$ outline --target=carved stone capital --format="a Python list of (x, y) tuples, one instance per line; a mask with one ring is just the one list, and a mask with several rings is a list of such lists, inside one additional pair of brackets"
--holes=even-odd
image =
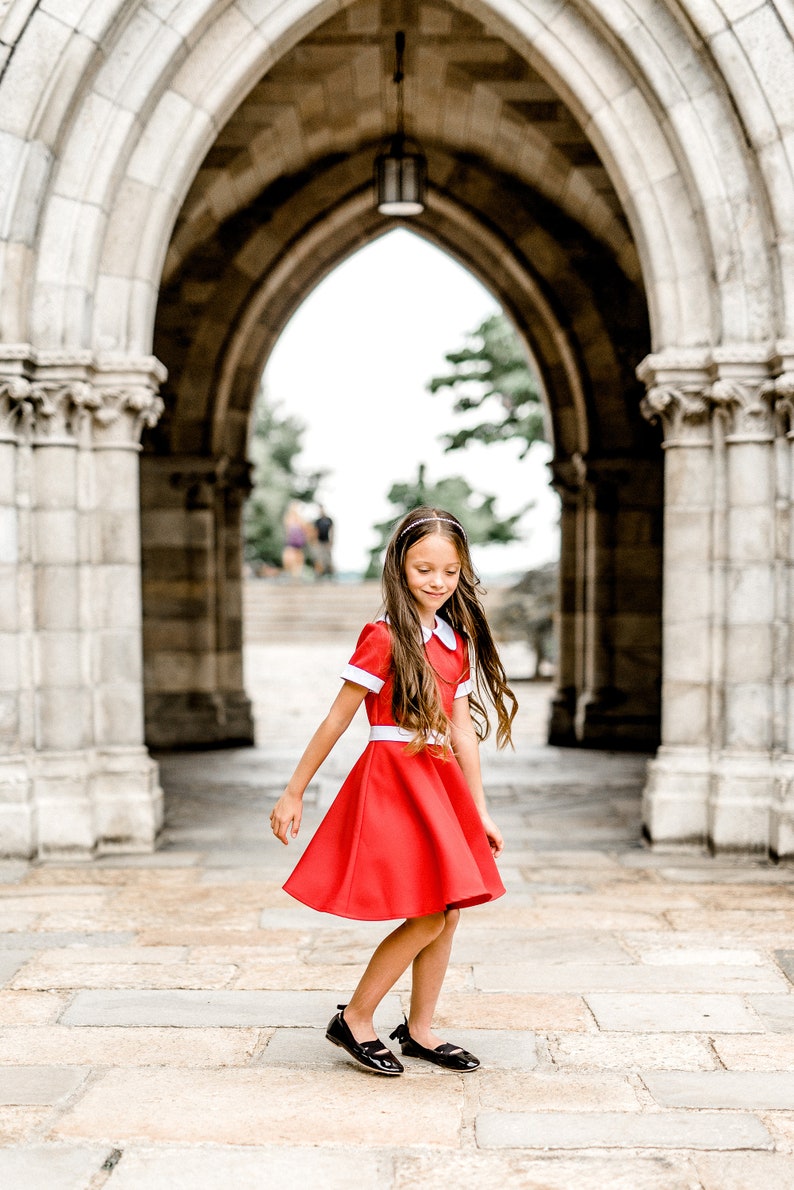
[(711, 407), (709, 387), (706, 383), (656, 384), (650, 387), (640, 406), (643, 416), (651, 422), (660, 423), (663, 430), (665, 446), (680, 445), (705, 446), (711, 443)]
[(28, 434), (32, 420), (33, 408), (30, 398), (31, 392), (30, 380), (22, 376), (13, 376), (0, 379), (0, 441), (14, 441)]
[(163, 401), (150, 387), (143, 385), (100, 385), (93, 387), (90, 403), (93, 445), (102, 448), (127, 448), (137, 449), (143, 429), (155, 425), (163, 409)]
[(770, 441), (774, 435), (773, 401), (769, 381), (761, 379), (750, 380), (746, 379), (721, 378), (714, 381), (711, 388), (711, 399), (716, 411), (725, 419), (727, 439), (735, 441)]
[(50, 381), (34, 381), (31, 385), (29, 400), (32, 410), (32, 430), (33, 440), (36, 445), (74, 445), (86, 410), (91, 407), (92, 399), (91, 385), (81, 380), (54, 380)]
[(773, 405), (776, 421), (776, 427), (779, 433), (785, 435), (789, 440), (794, 442), (794, 372), (785, 372), (774, 379), (769, 381), (766, 387), (770, 399)]

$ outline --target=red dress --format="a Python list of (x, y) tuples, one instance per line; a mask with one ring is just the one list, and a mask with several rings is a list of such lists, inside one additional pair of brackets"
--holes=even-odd
[[(367, 688), (365, 703), (371, 729), (370, 742), (348, 776), (284, 888), (294, 898), (320, 911), (358, 920), (388, 920), (420, 916), (494, 900), (505, 892), (477, 809), (456, 757), (431, 745), (414, 754), (405, 753), (406, 740), (398, 738), (391, 710), (392, 692), (390, 627), (383, 620), (364, 626), (355, 651), (341, 677)], [(436, 674), (444, 711), (451, 716), (453, 699), (466, 696), (471, 688), (467, 651), (463, 641), (447, 623), (437, 618), (434, 631), (424, 630), (426, 654)]]

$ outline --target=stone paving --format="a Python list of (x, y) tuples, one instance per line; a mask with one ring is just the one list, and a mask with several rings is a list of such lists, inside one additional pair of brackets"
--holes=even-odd
[[(642, 847), (638, 818), (643, 757), (567, 752), (541, 746), (545, 688), (523, 683), (518, 751), (505, 757), (483, 749), (492, 809), (508, 840), (501, 866), (509, 896), (464, 914), (438, 1013), (438, 1028), (482, 1056), (482, 1068), (472, 1075), (449, 1074), (411, 1059), (401, 1080), (379, 1080), (356, 1068), (322, 1036), (337, 1003), (347, 996), (384, 925), (345, 922), (303, 909), (280, 891), (282, 882), (365, 732), (357, 723), (308, 795), (305, 832), (286, 850), (267, 834), (267, 812), (318, 712), (334, 691), (340, 650), (327, 646), (249, 649), (249, 685), (255, 692), (261, 749), (163, 756), (169, 825), (154, 855), (109, 856), (90, 862), (0, 863), (0, 1186), (7, 1190), (177, 1190), (330, 1188), (521, 1187), (530, 1190), (791, 1190), (794, 1173), (794, 869), (691, 851), (660, 853)], [(397, 1022), (407, 985), (404, 980), (384, 1004), (378, 1022), (383, 1036)]]

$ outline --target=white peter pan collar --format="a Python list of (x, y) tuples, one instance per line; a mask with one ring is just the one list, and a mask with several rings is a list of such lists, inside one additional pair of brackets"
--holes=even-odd
[[(455, 651), (456, 647), (456, 640), (455, 633), (450, 624), (436, 614), (434, 628), (430, 629), (422, 625), (423, 644), (427, 644), (433, 635), (437, 636), (440, 641), (449, 651)], [(389, 618), (386, 614), (378, 618), (385, 622), (389, 623)]]

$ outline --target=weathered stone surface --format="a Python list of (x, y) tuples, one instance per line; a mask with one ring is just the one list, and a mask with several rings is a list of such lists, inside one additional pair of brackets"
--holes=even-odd
[(794, 1156), (784, 1153), (771, 1154), (750, 1152), (732, 1154), (729, 1162), (713, 1154), (696, 1154), (692, 1159), (703, 1190), (744, 1190), (748, 1187), (761, 1186), (766, 1190), (789, 1190), (794, 1181)]
[(626, 1113), (570, 1113), (548, 1112), (526, 1113), (479, 1113), (476, 1124), (477, 1142), (483, 1148), (575, 1149), (624, 1147), (631, 1149), (655, 1148), (729, 1150), (738, 1149), (772, 1149), (772, 1137), (758, 1118), (752, 1115), (726, 1115), (715, 1112), (688, 1113), (679, 1111), (656, 1114)]
[(56, 1021), (68, 1002), (68, 994), (43, 991), (26, 992), (22, 991), (0, 991), (0, 1025), (48, 1024)]
[(26, 962), (29, 957), (29, 953), (21, 950), (5, 950), (0, 952), (0, 984), (4, 984), (8, 983), (22, 965)]
[(592, 1028), (592, 1019), (582, 999), (568, 995), (531, 995), (487, 993), (447, 993), (442, 991), (435, 1020), (439, 1028), (451, 1029), (457, 1026), (473, 1029), (519, 1029), (535, 1030), (558, 1029), (584, 1031)]
[(92, 1178), (98, 1175), (108, 1155), (108, 1148), (91, 1148), (79, 1146), (49, 1145), (36, 1145), (0, 1150), (0, 1184), (19, 1190), (40, 1190), (44, 1187), (54, 1190), (85, 1190)]
[(681, 964), (670, 966), (636, 964), (606, 965), (570, 964), (549, 966), (519, 962), (509, 965), (474, 966), (474, 985), (480, 990), (489, 992), (514, 990), (528, 992), (566, 992), (587, 994), (593, 991), (750, 993), (785, 991), (785, 983), (776, 971), (758, 966), (699, 966), (692, 964)]
[(390, 1159), (371, 1152), (363, 1161), (359, 1151), (343, 1151), (296, 1145), (273, 1145), (238, 1148), (226, 1145), (222, 1151), (205, 1146), (157, 1148), (147, 1147), (127, 1147), (112, 1177), (113, 1190), (209, 1190), (215, 1190), (222, 1185), (232, 1186), (237, 1190), (261, 1190), (265, 1175), (268, 1186), (282, 1188), (302, 1186), (321, 1187), (325, 1190), (347, 1190), (354, 1185), (362, 1190), (379, 1190), (390, 1183)]
[[(201, 992), (189, 990), (153, 991), (86, 991), (77, 994), (59, 1021), (65, 1025), (143, 1025), (181, 1027), (226, 1026), (255, 1026), (318, 1027), (326, 1024), (337, 1009), (328, 993), (303, 991), (283, 992), (222, 991)], [(400, 1006), (395, 996), (390, 995), (381, 1004), (378, 1014), (387, 1019), (400, 1020)]]
[(65, 1067), (24, 1065), (26, 1066), (0, 1066), (0, 1105), (24, 1105), (53, 1104), (74, 1092), (85, 1079), (87, 1071)]
[(550, 1052), (556, 1066), (578, 1070), (627, 1070), (631, 1071), (657, 1069), (686, 1070), (712, 1070), (716, 1063), (707, 1039), (687, 1034), (662, 1034), (639, 1031), (633, 1034), (602, 1032), (595, 1034), (568, 1033), (552, 1034), (549, 1040)]
[[(586, 999), (601, 1029), (614, 1031), (728, 1033), (751, 1033), (763, 1030), (760, 1015), (750, 1009), (741, 997), (735, 995), (653, 994), (595, 994), (587, 994)], [(777, 997), (763, 998), (777, 1001)]]
[(776, 1033), (745, 1035), (719, 1035), (712, 1039), (713, 1047), (724, 1066), (730, 1070), (740, 1070), (769, 1071), (780, 1070), (794, 1072), (794, 1032), (787, 1035)]
[(512, 1154), (503, 1151), (489, 1150), (484, 1152), (439, 1155), (430, 1153), (400, 1155), (395, 1160), (395, 1190), (425, 1190), (429, 1186), (451, 1184), (463, 1190), (547, 1190), (653, 1190), (701, 1190), (697, 1175), (689, 1159), (660, 1155), (649, 1157), (623, 1154), (605, 1155), (591, 1153), (574, 1156), (539, 1156), (527, 1151)]
[[(310, 1119), (313, 1144), (389, 1147), (404, 1133), (406, 1119), (410, 1119), (412, 1144), (457, 1147), (463, 1107), (463, 1087), (460, 1079), (381, 1079), (349, 1064), (327, 1073), (263, 1068), (246, 1071), (193, 1071), (188, 1080), (177, 1071), (111, 1071), (91, 1087), (74, 1106), (64, 1113), (51, 1132), (53, 1137), (90, 1139), (156, 1140), (173, 1142), (258, 1145), (266, 1135), (273, 1144), (302, 1144)], [(213, 1112), (206, 1112), (207, 1103), (212, 1102)]]
[(763, 1023), (765, 1028), (774, 1032), (787, 1033), (794, 1033), (794, 996), (762, 995), (750, 997), (749, 1002), (755, 1012)]
[(726, 1071), (700, 1072), (662, 1072), (643, 1075), (643, 1080), (657, 1103), (663, 1107), (678, 1108), (682, 1107), (732, 1109), (758, 1111), (782, 1109), (791, 1111), (794, 1104), (794, 1073), (770, 1071), (762, 1073)]
[(496, 1110), (503, 1112), (531, 1112), (544, 1111), (571, 1112), (640, 1111), (640, 1104), (637, 1095), (627, 1077), (614, 1074), (589, 1075), (566, 1072), (549, 1073), (491, 1072), (485, 1071), (479, 1081), (479, 1099), (481, 1111)]
[(33, 1065), (46, 1064), (101, 1067), (163, 1066), (182, 1067), (246, 1066), (263, 1038), (263, 1031), (257, 1028), (234, 1028), (102, 1027), (28, 1026), (0, 1027), (0, 1064)]

